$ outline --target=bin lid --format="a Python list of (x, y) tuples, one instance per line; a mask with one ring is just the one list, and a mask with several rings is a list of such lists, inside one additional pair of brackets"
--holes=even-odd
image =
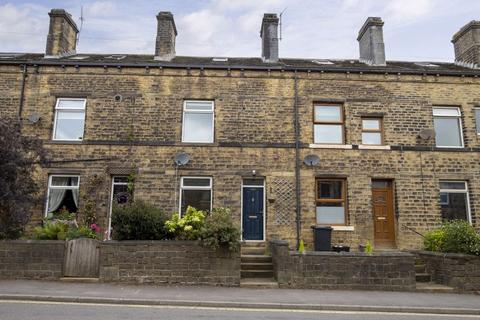
[(317, 230), (331, 230), (334, 229), (330, 226), (322, 226), (312, 225), (311, 228)]

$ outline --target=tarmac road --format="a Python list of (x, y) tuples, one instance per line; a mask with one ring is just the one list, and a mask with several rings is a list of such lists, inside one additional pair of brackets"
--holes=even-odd
[(130, 305), (86, 303), (64, 302), (20, 301), (12, 301), (0, 300), (0, 320), (7, 320), (19, 319), (28, 320), (64, 320), (91, 319), (112, 320), (133, 319), (137, 320), (148, 319), (170, 319), (174, 320), (187, 319), (207, 319), (211, 320), (224, 319), (232, 320), (237, 319), (267, 319), (304, 320), (308, 319), (325, 320), (338, 320), (342, 319), (355, 320), (421, 320), (446, 319), (451, 320), (480, 319), (480, 316), (470, 315), (427, 314), (380, 312), (359, 312), (300, 310), (289, 310), (257, 309), (247, 308), (197, 307), (166, 306)]

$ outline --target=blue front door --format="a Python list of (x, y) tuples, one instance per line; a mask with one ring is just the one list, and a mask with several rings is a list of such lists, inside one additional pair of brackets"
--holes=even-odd
[(243, 240), (264, 240), (263, 232), (264, 226), (264, 211), (264, 187), (243, 187), (243, 233)]

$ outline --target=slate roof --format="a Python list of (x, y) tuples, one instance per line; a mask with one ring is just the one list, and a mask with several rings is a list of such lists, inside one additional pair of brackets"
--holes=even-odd
[(57, 65), (102, 66), (147, 67), (195, 68), (218, 69), (229, 69), (286, 70), (340, 72), (389, 73), (414, 74), (433, 74), (459, 76), (480, 76), (480, 69), (474, 69), (452, 63), (434, 62), (387, 61), (386, 66), (372, 66), (354, 59), (316, 59), (300, 59), (280, 59), (278, 63), (265, 63), (261, 58), (247, 57), (233, 57), (213, 59), (216, 57), (200, 57), (178, 56), (170, 61), (161, 61), (155, 60), (153, 55), (115, 54), (79, 54), (58, 58), (45, 58), (43, 54), (21, 53), (0, 53), (0, 64)]

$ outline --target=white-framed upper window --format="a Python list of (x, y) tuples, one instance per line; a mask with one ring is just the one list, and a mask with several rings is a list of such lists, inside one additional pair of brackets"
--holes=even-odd
[(468, 185), (466, 181), (440, 181), (440, 187), (439, 202), (441, 210), (441, 215), (443, 220), (465, 220), (471, 222), (471, 215), (470, 210), (468, 189)]
[(182, 142), (201, 143), (214, 143), (214, 101), (196, 101), (188, 100), (184, 102), (182, 136)]
[(314, 144), (344, 144), (344, 131), (343, 110), (343, 106), (339, 105), (314, 105)]
[(78, 211), (79, 199), (79, 187), (80, 177), (73, 175), (49, 175), (48, 186), (46, 210), (46, 217), (53, 217), (57, 214), (64, 212), (76, 213)]
[(194, 207), (195, 209), (210, 212), (212, 209), (212, 177), (182, 177), (180, 187), (180, 215), (184, 214), (188, 206)]
[(56, 103), (55, 112), (55, 116), (53, 132), (53, 140), (63, 140), (78, 141), (83, 139), (85, 122), (85, 113), (86, 99), (68, 98), (58, 98)]
[(478, 135), (480, 135), (480, 107), (477, 107), (474, 109), (475, 113), (476, 129), (477, 136)]
[(461, 120), (461, 113), (460, 108), (456, 107), (434, 107), (433, 110), (434, 124), (436, 144), (437, 147), (444, 147), (448, 148), (457, 147), (463, 147), (463, 136)]

